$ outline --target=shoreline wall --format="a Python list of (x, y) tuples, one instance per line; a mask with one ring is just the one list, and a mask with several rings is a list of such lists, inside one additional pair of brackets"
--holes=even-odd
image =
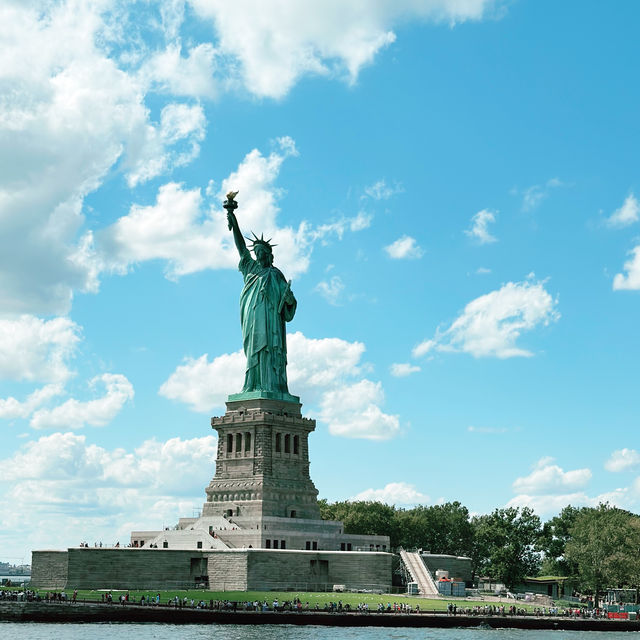
[(503, 616), (449, 616), (444, 613), (439, 614), (427, 613), (413, 614), (391, 613), (379, 613), (271, 612), (219, 611), (204, 609), (177, 609), (165, 606), (156, 607), (112, 604), (57, 603), (0, 601), (0, 621), (54, 623), (90, 623), (113, 622), (185, 624), (243, 624), (247, 625), (266, 624), (313, 625), (344, 627), (354, 627), (479, 628), (508, 628), (548, 630), (597, 631), (640, 631), (640, 621), (571, 618), (567, 617)]

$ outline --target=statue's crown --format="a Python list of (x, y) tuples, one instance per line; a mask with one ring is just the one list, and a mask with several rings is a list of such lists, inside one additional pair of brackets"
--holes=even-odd
[(265, 240), (262, 233), (260, 239), (252, 231), (253, 239), (246, 236), (245, 237), (251, 244), (251, 249), (255, 251), (256, 245), (261, 245), (267, 248), (271, 254), (272, 252), (272, 248), (278, 245), (274, 244), (271, 244), (271, 239)]

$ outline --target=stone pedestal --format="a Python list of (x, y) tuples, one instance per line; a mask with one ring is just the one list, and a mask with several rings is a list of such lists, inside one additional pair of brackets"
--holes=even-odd
[(309, 475), (309, 457), (308, 436), (315, 428), (315, 421), (301, 416), (301, 403), (276, 398), (248, 397), (236, 393), (227, 403), (225, 416), (212, 418), (211, 423), (219, 435), (215, 475), (206, 489), (207, 501), (204, 505), (202, 515), (232, 517), (235, 522), (260, 521), (265, 517), (320, 519), (316, 489)]

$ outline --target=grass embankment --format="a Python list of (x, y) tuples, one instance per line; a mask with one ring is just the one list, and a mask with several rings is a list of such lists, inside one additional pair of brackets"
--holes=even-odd
[[(449, 602), (457, 604), (458, 609), (477, 606), (491, 605), (508, 607), (514, 605), (529, 612), (538, 607), (517, 601), (505, 599), (501, 602), (485, 600), (469, 600), (465, 598), (425, 598), (408, 596), (401, 594), (386, 594), (310, 592), (277, 592), (273, 591), (221, 592), (202, 590), (112, 590), (113, 602), (117, 604), (119, 595), (129, 593), (129, 598), (138, 603), (143, 595), (147, 598), (160, 594), (160, 603), (164, 605), (176, 596), (180, 599), (193, 599), (196, 603), (203, 599), (207, 604), (211, 600), (238, 602), (267, 601), (270, 607), (275, 599), (281, 604), (299, 598), (303, 604), (308, 603), (311, 610), (317, 604), (321, 610), (328, 603), (341, 601), (343, 605), (349, 604), (353, 608), (362, 603), (366, 603), (375, 610), (381, 602), (385, 607), (390, 603), (410, 605), (414, 610), (419, 606), (420, 611), (445, 611)], [(107, 590), (78, 590), (78, 600), (101, 602)], [(41, 596), (46, 597), (47, 590), (37, 589)], [(73, 592), (73, 588), (66, 588), (68, 599)]]

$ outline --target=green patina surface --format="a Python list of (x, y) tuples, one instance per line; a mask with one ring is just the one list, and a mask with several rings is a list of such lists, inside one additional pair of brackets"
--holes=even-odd
[(293, 402), (300, 401), (288, 393), (286, 369), (287, 362), (286, 323), (292, 320), (296, 312), (297, 302), (291, 290), (291, 281), (287, 282), (281, 271), (273, 265), (273, 253), (270, 241), (254, 236), (252, 243), (256, 259), (252, 258), (239, 227), (234, 211), (237, 207), (233, 192), (228, 195), (224, 205), (227, 210), (228, 220), (240, 258), (239, 267), (244, 279), (244, 285), (240, 299), (240, 316), (246, 365), (244, 386), (241, 394), (232, 394), (230, 401), (260, 398), (271, 398)]
[(236, 393), (228, 395), (228, 400), (232, 402), (237, 401), (260, 399), (271, 399), (289, 402), (298, 403), (300, 402), (300, 397), (288, 393), (269, 391), (264, 391), (253, 391)]

